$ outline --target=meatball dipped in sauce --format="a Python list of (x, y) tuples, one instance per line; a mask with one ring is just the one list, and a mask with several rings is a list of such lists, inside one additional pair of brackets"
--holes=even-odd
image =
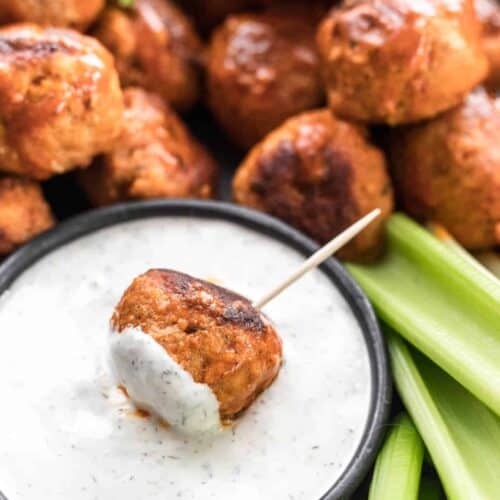
[(78, 167), (87, 167), (94, 155), (108, 150), (119, 133), (123, 110), (123, 99), (112, 57), (95, 39), (81, 35), (75, 31), (62, 29), (46, 29), (30, 24), (19, 24), (0, 29), (0, 170), (38, 179), (45, 179)]
[(390, 137), (389, 152), (394, 176), (396, 192), (404, 209), (419, 220), (440, 222), (464, 247), (473, 250), (485, 249), (500, 244), (500, 98), (495, 98), (480, 88), (468, 96), (462, 105), (428, 122), (395, 130)]
[(490, 65), (490, 72), (486, 84), (493, 89), (500, 89), (500, 4), (495, 0), (475, 0), (477, 13), (482, 25), (482, 41), (484, 50), (488, 58)]
[(80, 173), (79, 179), (91, 202), (95, 205), (105, 205), (131, 199), (142, 199), (166, 197), (175, 198), (210, 198), (215, 195), (217, 179), (218, 167), (207, 150), (193, 138), (176, 113), (159, 96), (147, 92), (139, 88), (129, 88), (124, 91), (125, 109), (122, 132), (112, 151), (97, 158), (92, 166)]
[(48, 204), (45, 200), (40, 185), (35, 181), (13, 176), (0, 176), (0, 258), (5, 256), (40, 233), (50, 228), (56, 223)]
[(432, 117), (460, 103), (467, 93), (487, 76), (488, 64), (481, 42), (481, 26), (475, 14), (473, 0), (344, 0), (338, 8), (332, 9), (319, 28), (317, 38), (330, 107), (338, 116), (366, 122), (397, 124), (413, 122)]
[(191, 22), (178, 7), (168, 0), (135, 0), (131, 9), (108, 8), (101, 17), (93, 35), (103, 43), (114, 55), (121, 81), (124, 86), (137, 85), (159, 94), (177, 110), (187, 110), (198, 100), (200, 92), (200, 72), (202, 44)]
[(96, 18), (104, 6), (106, 0), (0, 0), (0, 22), (4, 23), (21, 22), (30, 22), (45, 26), (52, 26), (73, 28), (82, 30), (89, 26)]
[(249, 148), (287, 118), (302, 111), (320, 106), (323, 101), (323, 90), (319, 69), (319, 61), (314, 42), (314, 17), (306, 15), (302, 10), (283, 10), (274, 10), (263, 13), (250, 13), (230, 16), (215, 32), (210, 43), (207, 59), (207, 88), (209, 105), (216, 118), (231, 139), (241, 147)]
[(368, 132), (364, 127), (337, 119), (327, 110), (318, 110), (304, 113), (288, 120), (252, 149), (239, 167), (233, 182), (233, 194), (236, 202), (268, 213), (284, 220), (323, 244), (368, 212), (378, 207), (382, 212), (380, 217), (343, 249), (339, 253), (340, 258), (352, 260), (368, 260), (378, 255), (383, 245), (383, 224), (393, 209), (392, 189), (383, 153), (369, 142)]
[(272, 325), (247, 299), (223, 288), (175, 271), (160, 269), (153, 269), (136, 278), (125, 292), (114, 312), (111, 322), (111, 357), (118, 380), (126, 389), (129, 396), (138, 407), (154, 413), (176, 429), (186, 434), (198, 434), (214, 432), (221, 429), (222, 424), (231, 422), (244, 410), (273, 382), (281, 366), (282, 354), (281, 340)]

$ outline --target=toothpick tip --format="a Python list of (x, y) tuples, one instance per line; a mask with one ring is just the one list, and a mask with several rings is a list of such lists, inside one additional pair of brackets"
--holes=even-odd
[(358, 234), (382, 213), (381, 208), (376, 208), (362, 217), (335, 237), (311, 256), (286, 279), (271, 291), (258, 301), (254, 302), (254, 307), (259, 309), (265, 305), (303, 275), (312, 269), (318, 266), (342, 247)]

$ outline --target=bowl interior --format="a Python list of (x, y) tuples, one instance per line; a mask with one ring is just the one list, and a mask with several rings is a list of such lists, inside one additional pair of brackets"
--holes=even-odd
[[(185, 218), (196, 218), (214, 221), (227, 221), (265, 235), (281, 242), (303, 255), (308, 255), (317, 247), (314, 243), (288, 226), (270, 217), (229, 204), (212, 202), (188, 201), (153, 201), (131, 203), (94, 211), (63, 223), (54, 230), (36, 239), (5, 261), (0, 268), (0, 293), (4, 292), (22, 273), (42, 257), (81, 237), (92, 234), (101, 229), (132, 220), (159, 218), (174, 218), (179, 221)], [(336, 260), (330, 258), (321, 268), (322, 272), (341, 294), (352, 312), (363, 336), (369, 361), (370, 381), (370, 391), (368, 415), (357, 447), (350, 462), (323, 496), (322, 500), (342, 498), (351, 494), (371, 465), (381, 438), (382, 429), (387, 417), (391, 393), (391, 388), (383, 340), (373, 311), (366, 298), (359, 288)], [(127, 248), (119, 258), (127, 259)]]

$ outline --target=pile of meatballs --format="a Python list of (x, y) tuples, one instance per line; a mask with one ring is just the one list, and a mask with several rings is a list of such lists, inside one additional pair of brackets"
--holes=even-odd
[(325, 242), (373, 208), (381, 208), (382, 216), (341, 252), (341, 258), (352, 260), (376, 259), (383, 248), (383, 225), (396, 205), (418, 220), (440, 222), (466, 249), (477, 250), (500, 246), (500, 73), (500, 5), (494, 0), (203, 0), (134, 0), (130, 2), (95, 0), (0, 0), (0, 258), (56, 223), (43, 192), (43, 182), (60, 174), (72, 176), (93, 207), (129, 200), (160, 198), (216, 198), (219, 168), (211, 153), (191, 134), (181, 115), (195, 108), (206, 107), (229, 141), (241, 149), (243, 158), (233, 177), (233, 201), (271, 214), (300, 229), (319, 242)]

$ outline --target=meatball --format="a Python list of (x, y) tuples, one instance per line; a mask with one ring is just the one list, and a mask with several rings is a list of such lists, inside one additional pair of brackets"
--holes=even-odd
[(43, 196), (42, 191), (38, 183), (34, 181), (13, 176), (0, 176), (0, 258), (5, 256), (40, 233), (52, 227), (55, 222), (49, 206)]
[(200, 56), (202, 49), (202, 44), (190, 21), (180, 10), (167, 0), (135, 0), (133, 9), (124, 10), (116, 8), (110, 8), (106, 10), (93, 34), (114, 54), (119, 74), (123, 85), (137, 85), (157, 93), (179, 110), (187, 110), (197, 101), (200, 91)]
[(83, 167), (89, 164), (93, 156), (107, 150), (119, 133), (123, 107), (122, 95), (111, 55), (95, 40), (70, 30), (58, 29), (44, 29), (28, 23), (0, 29), (0, 170), (24, 175), (36, 179), (45, 179), (77, 167)]
[[(282, 354), (281, 340), (272, 325), (247, 299), (223, 288), (175, 271), (154, 269), (136, 278), (125, 292), (116, 308), (111, 321), (113, 338), (111, 352), (116, 372), (132, 400), (140, 407), (154, 412), (179, 430), (189, 433), (220, 428), (220, 422), (231, 421), (244, 410), (273, 382), (281, 366)], [(178, 379), (184, 379), (186, 383), (180, 384)], [(153, 367), (153, 357), (158, 361)]]
[(469, 95), (462, 105), (428, 122), (393, 131), (388, 148), (394, 174), (396, 192), (404, 209), (417, 219), (440, 222), (465, 247), (473, 250), (491, 247), (500, 244), (500, 146), (499, 142), (500, 120), (500, 98), (492, 98), (481, 88)]
[(93, 22), (103, 7), (106, 0), (0, 0), (0, 22), (31, 22), (46, 26), (50, 26), (69, 27), (79, 29), (84, 29)]
[(494, 89), (500, 89), (500, 4), (494, 0), (476, 0), (476, 8), (483, 27), (482, 35), (483, 47), (490, 63), (490, 73), (486, 83), (490, 87)]
[(124, 91), (125, 109), (122, 132), (112, 151), (96, 159), (93, 165), (80, 173), (79, 179), (91, 202), (95, 205), (104, 205), (132, 199), (143, 199), (164, 197), (177, 198), (193, 197), (198, 198), (209, 198), (215, 196), (218, 168), (211, 156), (191, 135), (174, 111), (158, 96), (137, 88), (130, 88)]
[(488, 65), (480, 40), (480, 25), (475, 14), (473, 0), (344, 0), (340, 7), (333, 9), (319, 27), (317, 39), (323, 65), (323, 72), (330, 107), (338, 116), (368, 122), (383, 122), (392, 125), (413, 122), (432, 117), (460, 103), (467, 93), (487, 75)]
[(288, 10), (230, 16), (214, 34), (208, 51), (207, 62), (207, 81), (209, 105), (218, 121), (235, 143), (245, 148), (252, 146), (287, 118), (299, 112), (319, 106), (323, 100), (323, 91), (319, 69), (319, 60), (314, 43), (314, 23), (305, 15)]
[(233, 182), (234, 199), (239, 203), (271, 214), (291, 224), (322, 243), (326, 242), (372, 209), (379, 207), (382, 211), (381, 216), (338, 253), (341, 258), (352, 260), (366, 260), (377, 256), (383, 244), (383, 223), (392, 211), (393, 205), (392, 190), (383, 153), (368, 141), (367, 131), (364, 127), (336, 119), (328, 110), (318, 110), (302, 114), (287, 121), (252, 149), (239, 167)]

